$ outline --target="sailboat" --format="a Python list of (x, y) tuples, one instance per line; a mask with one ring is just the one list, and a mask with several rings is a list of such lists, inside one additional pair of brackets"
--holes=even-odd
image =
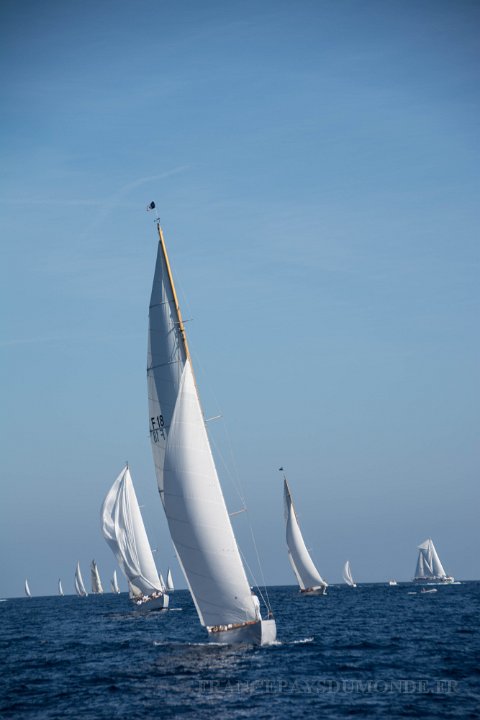
[(161, 226), (157, 219), (159, 243), (149, 310), (149, 328), (147, 370), (150, 438), (159, 491), (174, 546), (193, 599), (201, 624), (206, 628), (209, 639), (215, 642), (267, 644), (276, 640), (276, 626), (270, 610), (268, 619), (262, 619), (259, 600), (250, 587), (234, 534), (215, 466), (201, 406), (186, 335)]
[(118, 583), (117, 575), (116, 570), (114, 570), (113, 577), (111, 581), (111, 588), (113, 593), (116, 594), (120, 594), (120, 589)]
[(447, 576), (431, 538), (429, 538), (418, 546), (419, 553), (415, 573), (414, 582), (425, 583), (441, 583), (450, 584), (455, 582), (453, 576)]
[(169, 598), (164, 591), (157, 571), (140, 510), (128, 465), (126, 465), (119, 474), (106, 496), (101, 509), (101, 524), (102, 532), (129, 584), (129, 595), (136, 608), (145, 611), (168, 608)]
[(289, 486), (285, 474), (284, 477), (284, 498), (286, 529), (286, 539), (289, 559), (300, 588), (300, 593), (308, 595), (322, 595), (326, 594), (327, 583), (323, 580), (314, 564), (305, 544), (299, 525)]
[(91, 586), (92, 594), (103, 594), (103, 588), (100, 577), (98, 567), (95, 561), (96, 560), (92, 560), (91, 566), (90, 571), (91, 569)]
[(168, 592), (173, 593), (174, 591), (174, 586), (172, 574), (170, 568), (168, 568), (167, 576), (167, 580), (166, 587)]
[(58, 592), (59, 596), (64, 596), (64, 593), (61, 580), (60, 578), (58, 581)]
[(88, 594), (85, 588), (80, 568), (79, 562), (78, 561), (76, 567), (74, 585), (75, 583), (75, 590), (77, 595), (85, 598)]
[(32, 597), (31, 592), (29, 586), (28, 579), (26, 579), (25, 582), (24, 587), (25, 595), (28, 597)]
[(356, 588), (357, 586), (353, 579), (350, 566), (350, 562), (347, 560), (344, 566), (343, 573), (343, 578), (345, 583), (350, 586)]

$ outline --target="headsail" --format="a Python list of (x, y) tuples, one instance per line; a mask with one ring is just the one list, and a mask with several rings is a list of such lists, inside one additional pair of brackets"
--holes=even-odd
[(95, 561), (96, 560), (92, 560), (91, 567), (91, 588), (93, 594), (103, 594), (103, 588), (100, 577), (98, 567)]
[(323, 580), (314, 564), (305, 544), (299, 525), (286, 477), (284, 477), (284, 497), (286, 528), (286, 539), (289, 559), (300, 587), (303, 590), (327, 587), (327, 583)]
[(25, 580), (24, 588), (25, 594), (27, 597), (31, 597), (31, 592), (29, 586), (28, 579)]
[(169, 592), (174, 592), (174, 586), (172, 574), (170, 568), (168, 568), (167, 577), (167, 581), (166, 585), (168, 593)]
[(81, 572), (79, 562), (77, 562), (76, 570), (75, 575), (75, 588), (77, 595), (84, 597), (88, 595), (87, 591), (86, 591)]
[(138, 591), (136, 595), (149, 595), (154, 592), (162, 592), (162, 588), (141, 514), (129, 469), (127, 465), (118, 476), (107, 494), (101, 509), (101, 524), (103, 535), (114, 553), (121, 568), (127, 579)]
[(158, 485), (175, 549), (194, 601), (201, 623), (207, 627), (258, 621), (258, 615), (231, 525), (210, 447), (193, 373), (183, 324), (161, 229), (158, 224), (159, 244), (149, 312), (149, 335), (147, 369), (149, 404), (149, 429)]
[(58, 581), (58, 593), (60, 596), (64, 596), (64, 593), (61, 580), (60, 578)]
[(353, 579), (351, 571), (350, 562), (347, 560), (344, 567), (343, 572), (343, 578), (346, 584), (353, 587), (355, 586), (355, 583)]

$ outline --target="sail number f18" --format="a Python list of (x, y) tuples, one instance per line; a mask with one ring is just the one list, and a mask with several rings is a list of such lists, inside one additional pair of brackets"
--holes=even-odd
[(150, 433), (152, 436), (156, 444), (159, 440), (160, 435), (164, 440), (166, 438), (165, 429), (165, 425), (163, 415), (159, 415), (150, 419)]

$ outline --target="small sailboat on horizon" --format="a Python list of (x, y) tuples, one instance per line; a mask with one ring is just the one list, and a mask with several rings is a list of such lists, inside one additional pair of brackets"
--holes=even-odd
[(357, 587), (356, 583), (354, 582), (349, 561), (347, 560), (344, 566), (343, 571), (343, 578), (345, 583), (349, 586), (355, 588)]
[(61, 580), (60, 578), (58, 581), (58, 595), (63, 597), (64, 595), (64, 593)]
[(25, 579), (24, 588), (25, 595), (30, 598), (31, 596), (32, 598), (31, 592), (29, 586), (28, 579)]
[(166, 609), (169, 604), (169, 596), (165, 592), (159, 577), (139, 506), (129, 468), (127, 464), (122, 470), (107, 493), (101, 509), (101, 526), (102, 532), (128, 582), (130, 599), (133, 601), (135, 609), (146, 611)]
[(95, 560), (92, 560), (91, 566), (90, 571), (91, 569), (91, 588), (92, 594), (103, 594), (104, 592), (102, 584), (100, 577), (99, 570)]
[[(160, 222), (156, 219), (159, 242), (149, 310), (149, 328), (147, 370), (150, 438), (159, 492), (178, 559), (190, 590), (201, 624), (206, 628), (209, 640), (222, 643), (239, 643), (268, 644), (276, 640), (276, 626), (269, 606), (267, 620), (261, 617), (259, 599), (251, 589), (230, 520), (212, 453), (193, 369), (183, 322)], [(150, 203), (149, 208), (154, 209), (156, 204)]]
[(170, 568), (168, 568), (167, 577), (166, 588), (169, 593), (173, 593), (174, 591), (174, 586), (172, 574)]
[(417, 548), (419, 552), (416, 566), (415, 575), (413, 582), (426, 584), (437, 583), (451, 584), (454, 583), (454, 577), (447, 575), (439, 558), (438, 554), (431, 538), (429, 538), (422, 543)]
[(80, 597), (87, 597), (88, 595), (84, 583), (79, 563), (78, 561), (77, 563), (75, 574), (74, 583), (76, 594)]
[(298, 583), (300, 587), (300, 593), (307, 595), (325, 595), (328, 584), (323, 579), (315, 566), (306, 546), (300, 529), (289, 486), (285, 474), (284, 477), (284, 501), (286, 528), (286, 538), (289, 560)]
[(117, 575), (116, 570), (114, 570), (113, 575), (111, 582), (111, 587), (112, 593), (116, 594), (120, 594), (120, 589), (118, 583)]

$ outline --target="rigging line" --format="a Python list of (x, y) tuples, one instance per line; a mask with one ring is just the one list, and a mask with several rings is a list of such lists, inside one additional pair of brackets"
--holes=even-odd
[(256, 587), (265, 606), (268, 612), (273, 612), (268, 597), (268, 593), (266, 593), (266, 598), (262, 592), (262, 587), (258, 582), (256, 577), (245, 556), (240, 547), (239, 546), (239, 551), (243, 561), (245, 564), (253, 582), (252, 583), (252, 587)]
[[(250, 533), (251, 531), (252, 540), (255, 550), (257, 558), (257, 562), (260, 570), (262, 582), (268, 602), (268, 607), (271, 612), (271, 607), (268, 594), (265, 578), (263, 571), (263, 567), (261, 562), (260, 557), (253, 530), (251, 523), (249, 521)], [(248, 517), (248, 512), (247, 515)]]

